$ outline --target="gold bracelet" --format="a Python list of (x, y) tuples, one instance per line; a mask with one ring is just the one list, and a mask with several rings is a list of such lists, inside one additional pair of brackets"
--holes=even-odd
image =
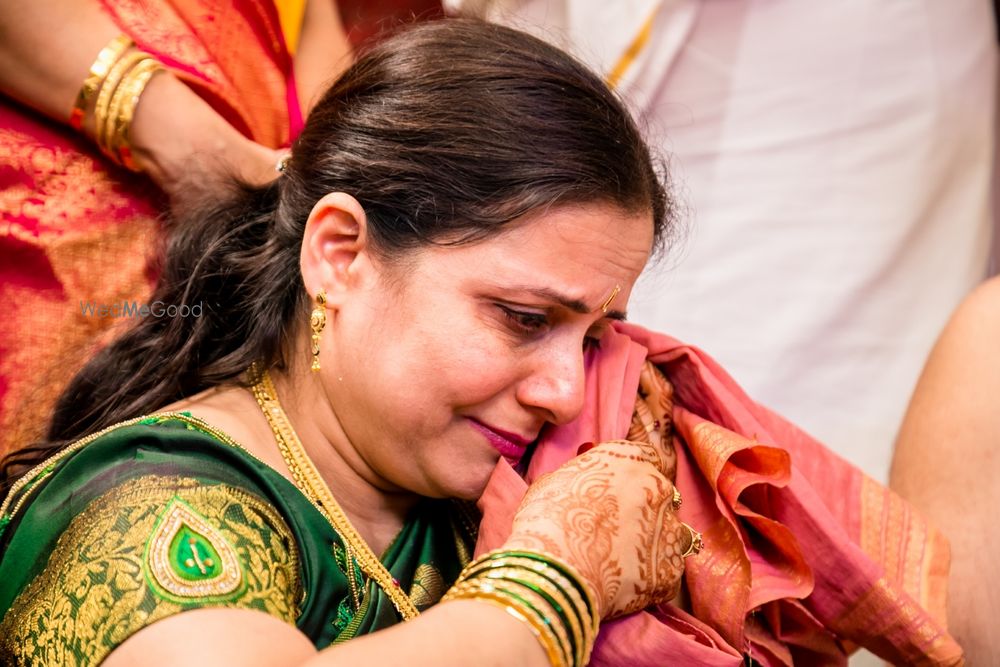
[(542, 596), (524, 583), (502, 578), (484, 578), (486, 583), (492, 584), (495, 589), (504, 593), (523, 604), (535, 614), (539, 623), (554, 633), (562, 660), (562, 664), (567, 666), (576, 664), (573, 648), (564, 622), (554, 622), (555, 617), (559, 616), (554, 607)]
[(130, 96), (131, 83), (135, 80), (135, 74), (149, 63), (156, 63), (155, 59), (144, 52), (135, 52), (139, 57), (135, 59), (131, 67), (124, 71), (116, 85), (106, 109), (105, 123), (103, 128), (104, 133), (101, 139), (102, 144), (107, 151), (112, 154), (116, 160), (120, 161), (115, 145), (118, 121), (122, 113), (122, 110)]
[(77, 95), (69, 117), (69, 124), (76, 130), (81, 130), (88, 105), (106, 77), (112, 67), (133, 44), (132, 39), (123, 34), (112, 39), (99, 53), (89, 70), (88, 76), (84, 81)]
[(485, 576), (491, 571), (506, 568), (515, 568), (524, 572), (529, 572), (548, 581), (572, 603), (566, 609), (565, 622), (573, 626), (578, 624), (582, 641), (577, 642), (574, 664), (585, 665), (589, 660), (599, 628), (599, 620), (596, 604), (589, 587), (574, 569), (550, 555), (535, 551), (498, 549), (484, 554), (465, 567), (459, 577), (460, 582)]
[(146, 53), (139, 51), (133, 51), (126, 54), (115, 63), (99, 89), (95, 111), (95, 141), (104, 153), (113, 160), (117, 161), (117, 156), (111, 151), (109, 143), (111, 138), (113, 119), (110, 115), (112, 100), (125, 74), (139, 62), (149, 57)]
[(457, 584), (450, 589), (442, 599), (442, 603), (452, 600), (465, 599), (481, 600), (502, 607), (510, 614), (528, 626), (545, 651), (552, 667), (569, 667), (563, 655), (558, 638), (550, 625), (546, 624), (537, 611), (533, 610), (527, 603), (502, 591), (490, 582), (475, 580), (469, 580)]
[(569, 599), (562, 589), (546, 577), (526, 568), (516, 567), (496, 567), (483, 572), (478, 576), (489, 580), (498, 579), (532, 587), (536, 593), (543, 595), (550, 606), (555, 606), (554, 611), (568, 623), (568, 629), (572, 636), (571, 650), (566, 656), (573, 664), (582, 665), (585, 652), (585, 636), (577, 613)]
[(543, 562), (560, 571), (573, 582), (581, 593), (585, 597), (588, 609), (596, 613), (598, 609), (596, 601), (596, 596), (588, 582), (581, 576), (577, 570), (568, 564), (543, 552), (529, 549), (513, 549), (509, 550), (499, 550), (503, 553), (514, 555), (520, 555), (526, 558)]
[[(569, 597), (577, 614), (584, 637), (584, 655), (580, 664), (587, 664), (598, 632), (600, 619), (590, 589), (570, 567), (546, 554), (521, 550), (501, 550), (486, 553), (471, 563), (463, 570), (459, 580), (469, 577), (473, 577), (489, 569), (511, 566), (525, 568), (549, 579)], [(528, 553), (537, 557), (533, 558), (521, 554)], [(582, 590), (587, 599), (580, 595)]]
[(112, 99), (109, 119), (112, 124), (111, 141), (109, 147), (117, 156), (120, 163), (132, 171), (140, 171), (134, 160), (131, 145), (131, 124), (141, 96), (152, 77), (165, 69), (156, 59), (149, 57), (138, 62), (124, 77)]

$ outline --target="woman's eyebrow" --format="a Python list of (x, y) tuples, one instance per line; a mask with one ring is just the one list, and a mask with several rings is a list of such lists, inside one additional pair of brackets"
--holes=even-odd
[[(550, 288), (518, 285), (504, 287), (512, 290), (525, 292), (544, 300), (553, 302), (573, 312), (581, 314), (589, 314), (602, 309), (598, 307), (591, 307), (582, 300), (564, 295)], [(627, 319), (627, 314), (619, 310), (609, 310), (603, 316), (609, 319), (623, 321)]]

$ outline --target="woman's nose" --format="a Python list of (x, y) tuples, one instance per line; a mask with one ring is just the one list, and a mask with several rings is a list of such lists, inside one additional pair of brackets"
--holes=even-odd
[(546, 420), (558, 425), (570, 422), (579, 415), (584, 405), (585, 387), (585, 376), (584, 355), (581, 346), (577, 345), (572, 349), (550, 349), (542, 352), (534, 365), (532, 373), (518, 385), (517, 398), (522, 405), (547, 412)]

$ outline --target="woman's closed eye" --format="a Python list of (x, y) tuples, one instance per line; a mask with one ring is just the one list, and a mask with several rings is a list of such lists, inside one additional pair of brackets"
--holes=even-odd
[(509, 328), (514, 332), (526, 337), (533, 337), (545, 333), (550, 327), (550, 322), (547, 314), (535, 312), (519, 310), (499, 303), (498, 307), (503, 314)]
[[(524, 311), (501, 304), (497, 304), (508, 326), (514, 333), (526, 338), (535, 338), (544, 334), (551, 328), (552, 324), (547, 314), (529, 311)], [(583, 342), (584, 349), (600, 348), (600, 339), (604, 333), (604, 329), (587, 332)]]

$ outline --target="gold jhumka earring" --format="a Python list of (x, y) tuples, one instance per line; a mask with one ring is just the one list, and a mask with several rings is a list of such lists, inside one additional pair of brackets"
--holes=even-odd
[(312, 355), (311, 372), (318, 372), (321, 368), (319, 359), (320, 345), (320, 336), (326, 324), (326, 297), (325, 290), (320, 289), (315, 296), (316, 307), (312, 310), (310, 320), (310, 327), (312, 332), (311, 339), (311, 351)]

